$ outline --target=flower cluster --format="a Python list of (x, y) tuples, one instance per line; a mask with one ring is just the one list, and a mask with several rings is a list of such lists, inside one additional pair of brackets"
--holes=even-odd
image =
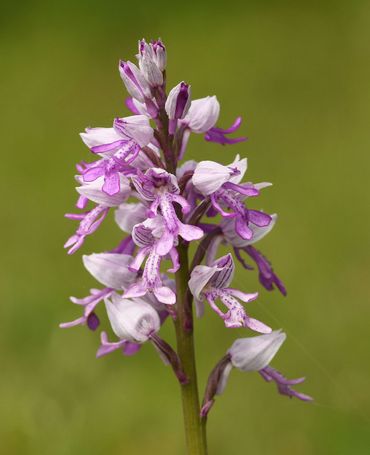
[[(268, 365), (285, 339), (285, 333), (273, 331), (268, 325), (252, 317), (253, 303), (247, 313), (244, 304), (257, 300), (258, 292), (247, 293), (232, 286), (235, 266), (233, 254), (219, 255), (220, 245), (231, 246), (235, 258), (247, 270), (254, 269), (241, 257), (245, 252), (256, 265), (261, 285), (270, 292), (275, 287), (285, 296), (286, 289), (265, 257), (254, 245), (270, 232), (277, 220), (276, 214), (269, 214), (255, 207), (262, 190), (270, 183), (253, 183), (245, 179), (248, 159), (237, 156), (228, 166), (212, 161), (184, 161), (191, 133), (203, 135), (206, 141), (227, 145), (243, 142), (246, 137), (231, 137), (241, 125), (241, 117), (237, 118), (229, 129), (217, 126), (221, 106), (215, 95), (193, 100), (190, 85), (182, 80), (166, 94), (166, 49), (161, 39), (150, 43), (140, 40), (136, 64), (129, 61), (119, 61), (119, 73), (130, 96), (125, 103), (133, 115), (115, 118), (111, 127), (88, 128), (79, 136), (92, 154), (93, 161), (78, 163), (76, 179), (79, 196), (76, 206), (78, 213), (66, 214), (69, 219), (80, 221), (77, 229), (65, 244), (69, 254), (75, 253), (90, 235), (102, 225), (109, 212), (113, 212), (116, 223), (124, 234), (121, 242), (107, 252), (82, 256), (85, 268), (102, 286), (98, 289), (91, 289), (88, 296), (81, 298), (71, 297), (71, 301), (81, 307), (83, 314), (73, 321), (61, 324), (64, 328), (83, 324), (93, 331), (99, 328), (98, 305), (104, 306), (113, 332), (117, 339), (111, 343), (106, 332), (101, 332), (101, 343), (97, 352), (98, 358), (120, 348), (125, 355), (135, 354), (144, 342), (151, 342), (164, 361), (171, 365), (180, 383), (189, 381), (180, 357), (171, 346), (159, 337), (158, 332), (167, 320), (180, 320), (180, 313), (187, 316), (179, 330), (192, 331), (192, 300), (198, 317), (204, 316), (206, 303), (221, 319), (227, 328), (246, 328), (264, 335), (238, 339), (210, 374), (201, 413), (203, 417), (207, 415), (216, 395), (223, 391), (228, 375), (233, 367), (245, 371), (258, 371), (266, 381), (275, 382), (280, 393), (306, 400), (311, 398), (293, 390), (291, 386), (303, 380), (289, 380)], [(189, 270), (179, 254), (180, 250), (187, 252), (192, 242), (197, 248)], [(187, 277), (188, 284), (184, 301), (181, 287), (175, 283), (174, 274)]]

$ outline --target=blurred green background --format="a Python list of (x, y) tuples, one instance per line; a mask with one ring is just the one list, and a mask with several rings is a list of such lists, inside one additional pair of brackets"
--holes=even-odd
[[(82, 328), (60, 330), (57, 323), (78, 317), (78, 309), (68, 301), (69, 295), (84, 296), (94, 281), (82, 267), (80, 253), (99, 252), (114, 246), (120, 234), (110, 218), (74, 257), (67, 257), (62, 246), (76, 225), (62, 216), (73, 208), (76, 196), (74, 190), (74, 163), (90, 156), (77, 135), (87, 126), (109, 126), (115, 116), (129, 115), (123, 106), (125, 93), (117, 71), (118, 58), (134, 58), (138, 38), (164, 38), (169, 55), (168, 74), (170, 86), (184, 79), (192, 84), (194, 98), (216, 94), (223, 105), (219, 125), (228, 126), (239, 113), (244, 119), (242, 131), (251, 139), (246, 143), (227, 148), (192, 137), (187, 157), (231, 162), (237, 152), (249, 158), (249, 179), (275, 182), (258, 201), (265, 210), (279, 213), (278, 225), (259, 245), (288, 287), (288, 298), (261, 290), (259, 302), (253, 304), (253, 315), (287, 331), (289, 338), (272, 364), (291, 377), (306, 375), (308, 380), (299, 389), (315, 397), (315, 403), (307, 404), (282, 397), (256, 374), (233, 372), (224, 395), (218, 399), (209, 419), (209, 454), (337, 455), (370, 453), (369, 256), (368, 244), (369, 216), (370, 23), (369, 1), (237, 2), (208, 1), (192, 3), (68, 1), (60, 2), (33, 1), (2, 4), (0, 18), (0, 85), (2, 144), (1, 182), (3, 195), (2, 216), (0, 335), (0, 454), (96, 455), (101, 454), (184, 454), (184, 445), (179, 390), (170, 370), (162, 365), (150, 345), (133, 358), (125, 358), (116, 353), (97, 361), (98, 334)], [(236, 337), (244, 331), (227, 331), (216, 315), (210, 312), (196, 324), (197, 357), (201, 391), (210, 370)], [(259, 288), (256, 273), (239, 270), (235, 282), (250, 293)], [(162, 332), (169, 342), (175, 341), (170, 323)]]

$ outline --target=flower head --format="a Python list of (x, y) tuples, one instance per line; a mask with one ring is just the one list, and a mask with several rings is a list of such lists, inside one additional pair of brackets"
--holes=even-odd
[(269, 366), (269, 364), (280, 348), (286, 338), (286, 334), (280, 330), (264, 335), (239, 339), (236, 340), (226, 354), (220, 361), (212, 371), (209, 377), (205, 395), (201, 412), (201, 416), (206, 417), (214, 403), (215, 396), (222, 394), (227, 384), (227, 380), (233, 367), (244, 372), (249, 372), (258, 371), (267, 382), (273, 381), (276, 382), (280, 393), (291, 397), (294, 396), (304, 401), (309, 401), (313, 399), (307, 395), (297, 392), (291, 388), (291, 386), (303, 382), (304, 378), (288, 380), (278, 372)]
[[(247, 327), (258, 332), (267, 333), (271, 332), (270, 328), (261, 322), (248, 316), (243, 307), (237, 299), (247, 302), (257, 299), (258, 293), (248, 294), (238, 290), (228, 287), (232, 280), (235, 266), (231, 255), (229, 254), (215, 261), (212, 267), (204, 266), (198, 266), (194, 268), (189, 281), (189, 287), (196, 300), (198, 310), (198, 314), (202, 314), (203, 300), (206, 299), (214, 311), (224, 320), (225, 326), (230, 328)], [(219, 298), (227, 309), (227, 313), (222, 312), (215, 303)]]
[[(192, 101), (190, 85), (182, 80), (166, 94), (167, 77), (166, 72), (167, 56), (166, 47), (160, 39), (148, 42), (143, 39), (138, 44), (137, 65), (125, 59), (119, 62), (119, 73), (129, 94), (124, 104), (133, 115), (116, 117), (108, 128), (88, 128), (79, 135), (93, 158), (91, 162), (83, 160), (77, 164), (77, 213), (68, 213), (66, 217), (79, 222), (77, 229), (64, 245), (69, 254), (76, 252), (88, 236), (94, 233), (111, 211), (122, 235), (115, 247), (109, 246), (104, 252), (83, 255), (83, 264), (90, 274), (101, 284), (100, 288), (92, 288), (86, 297), (69, 299), (81, 308), (82, 314), (75, 320), (61, 324), (62, 328), (83, 325), (94, 331), (100, 326), (100, 303), (104, 302), (109, 322), (117, 340), (110, 341), (106, 332), (102, 332), (97, 356), (101, 357), (118, 349), (125, 355), (134, 355), (147, 340), (156, 350), (165, 364), (169, 364), (181, 385), (194, 380), (186, 362), (188, 350), (181, 349), (185, 340), (191, 341), (193, 326), (193, 301), (198, 318), (204, 314), (205, 301), (221, 318), (227, 328), (249, 328), (264, 335), (236, 340), (210, 374), (201, 413), (205, 418), (214, 402), (214, 397), (224, 390), (230, 371), (234, 368), (247, 372), (256, 371), (268, 382), (274, 382), (281, 394), (307, 401), (312, 398), (293, 389), (303, 378), (289, 380), (269, 365), (286, 337), (282, 331), (274, 331), (262, 322), (249, 316), (243, 304), (256, 300), (258, 293), (246, 293), (231, 286), (235, 270), (234, 257), (229, 253), (217, 259), (219, 246), (229, 246), (246, 270), (253, 268), (243, 260), (245, 253), (257, 265), (260, 283), (268, 290), (278, 288), (285, 296), (286, 290), (267, 259), (254, 245), (273, 229), (277, 217), (250, 207), (250, 198), (259, 196), (262, 189), (271, 184), (244, 181), (248, 160), (237, 155), (231, 163), (226, 165), (212, 160), (183, 161), (191, 134), (202, 134), (206, 141), (226, 145), (236, 144), (247, 139), (237, 133), (241, 125), (241, 116), (228, 128), (219, 127), (220, 104), (214, 95)], [(175, 321), (180, 356), (158, 333), (168, 315)], [(191, 262), (188, 254), (195, 250)]]

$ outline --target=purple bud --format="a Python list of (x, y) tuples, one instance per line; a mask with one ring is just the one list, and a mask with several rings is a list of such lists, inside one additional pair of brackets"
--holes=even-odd
[(190, 86), (184, 82), (181, 82), (171, 90), (168, 96), (165, 106), (166, 111), (170, 120), (176, 119), (182, 119), (187, 113), (190, 106), (191, 98), (191, 90)]
[(147, 44), (144, 39), (139, 42), (139, 53), (137, 56), (139, 63), (140, 70), (151, 87), (157, 87), (163, 85), (163, 78), (162, 71), (159, 67), (157, 63), (157, 58), (153, 48), (152, 44)]
[(163, 72), (166, 66), (166, 62), (167, 58), (166, 53), (166, 49), (163, 43), (160, 39), (153, 41), (150, 43), (146, 43), (145, 39), (139, 40), (139, 53), (137, 57), (140, 63), (141, 58), (148, 56), (156, 65), (161, 72)]
[(137, 99), (139, 102), (144, 103), (146, 98), (151, 99), (151, 92), (148, 83), (135, 64), (129, 61), (120, 61), (119, 65), (119, 69), (121, 77), (125, 85), (127, 90), (133, 98)]

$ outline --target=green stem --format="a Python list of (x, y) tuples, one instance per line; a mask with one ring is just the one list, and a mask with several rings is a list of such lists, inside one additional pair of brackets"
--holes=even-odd
[(184, 371), (188, 378), (188, 383), (181, 386), (182, 400), (187, 452), (188, 455), (207, 455), (205, 426), (201, 423), (195, 359), (194, 350), (193, 325), (192, 309), (191, 304), (188, 300), (188, 282), (189, 276), (188, 249), (186, 245), (180, 244), (178, 248), (180, 268), (176, 275), (177, 307), (177, 318), (175, 322), (178, 354), (180, 358)]

